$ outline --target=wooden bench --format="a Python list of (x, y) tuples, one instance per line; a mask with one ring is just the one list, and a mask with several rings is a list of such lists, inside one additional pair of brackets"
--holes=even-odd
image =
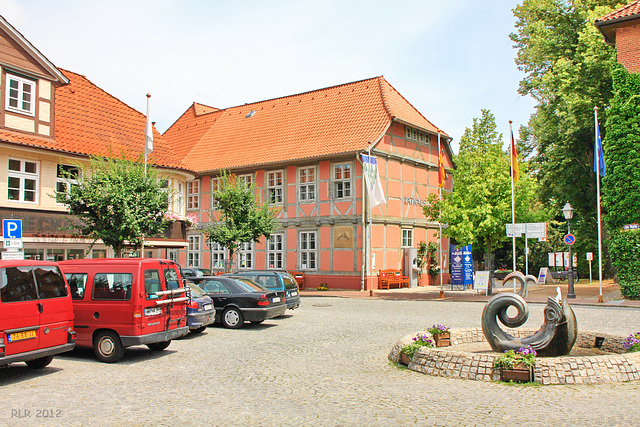
[(297, 283), (300, 290), (303, 290), (305, 287), (305, 276), (304, 272), (290, 271), (288, 272), (293, 275)]
[(403, 276), (401, 270), (391, 269), (384, 270), (379, 270), (378, 277), (378, 289), (385, 289), (409, 287), (409, 277)]

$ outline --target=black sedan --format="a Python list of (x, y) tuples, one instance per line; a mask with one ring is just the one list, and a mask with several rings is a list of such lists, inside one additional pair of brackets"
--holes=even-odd
[(233, 278), (216, 276), (207, 276), (203, 277), (190, 277), (189, 279), (201, 287), (214, 302), (216, 314), (216, 322), (221, 322), (226, 328), (241, 328), (246, 320), (256, 324), (262, 323), (264, 320), (283, 315), (287, 308), (284, 293), (268, 289), (248, 280), (238, 280)]

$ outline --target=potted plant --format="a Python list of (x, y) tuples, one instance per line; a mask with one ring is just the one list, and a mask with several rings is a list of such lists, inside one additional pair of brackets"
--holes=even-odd
[(495, 358), (493, 364), (494, 368), (499, 368), (501, 381), (531, 382), (534, 378), (533, 369), (535, 365), (537, 352), (530, 346), (522, 347), (517, 350), (507, 350), (501, 355)]
[(422, 347), (433, 347), (433, 341), (425, 334), (421, 335), (419, 334), (412, 338), (412, 342), (402, 347), (400, 354), (400, 362), (406, 365), (408, 365), (413, 357), (415, 351)]
[(636, 352), (640, 351), (640, 332), (636, 332), (635, 334), (630, 334), (630, 335), (626, 340), (624, 344), (624, 347), (627, 352)]
[(436, 345), (436, 347), (443, 347), (450, 346), (450, 328), (441, 324), (438, 324), (428, 328), (428, 332), (432, 335)]

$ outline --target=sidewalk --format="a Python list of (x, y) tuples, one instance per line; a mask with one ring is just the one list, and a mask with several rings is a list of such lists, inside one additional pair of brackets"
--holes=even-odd
[[(487, 302), (492, 297), (481, 294), (477, 295), (474, 289), (460, 290), (451, 290), (451, 285), (444, 285), (444, 298), (440, 298), (440, 286), (433, 286), (385, 290), (362, 291), (356, 290), (337, 290), (319, 291), (312, 289), (299, 291), (302, 297), (316, 297), (314, 296), (353, 298), (369, 298), (395, 300), (423, 300), (446, 301)], [(611, 280), (603, 281), (602, 292), (604, 302), (599, 304), (599, 285), (598, 281), (590, 283), (582, 282), (574, 284), (576, 298), (568, 300), (571, 305), (614, 306), (623, 307), (635, 307), (640, 308), (640, 301), (627, 300), (622, 297), (618, 285)], [(525, 300), (530, 303), (546, 303), (548, 297), (555, 297), (557, 293), (556, 287), (560, 287), (564, 299), (567, 295), (567, 282), (551, 285), (540, 285), (530, 286), (528, 294)], [(512, 284), (505, 287), (498, 286), (499, 292), (507, 292), (512, 291)]]

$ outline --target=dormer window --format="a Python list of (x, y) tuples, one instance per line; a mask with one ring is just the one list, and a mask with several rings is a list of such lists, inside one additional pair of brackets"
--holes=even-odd
[(35, 81), (30, 80), (10, 74), (7, 74), (6, 85), (6, 110), (34, 116), (35, 114), (35, 101), (36, 85)]

